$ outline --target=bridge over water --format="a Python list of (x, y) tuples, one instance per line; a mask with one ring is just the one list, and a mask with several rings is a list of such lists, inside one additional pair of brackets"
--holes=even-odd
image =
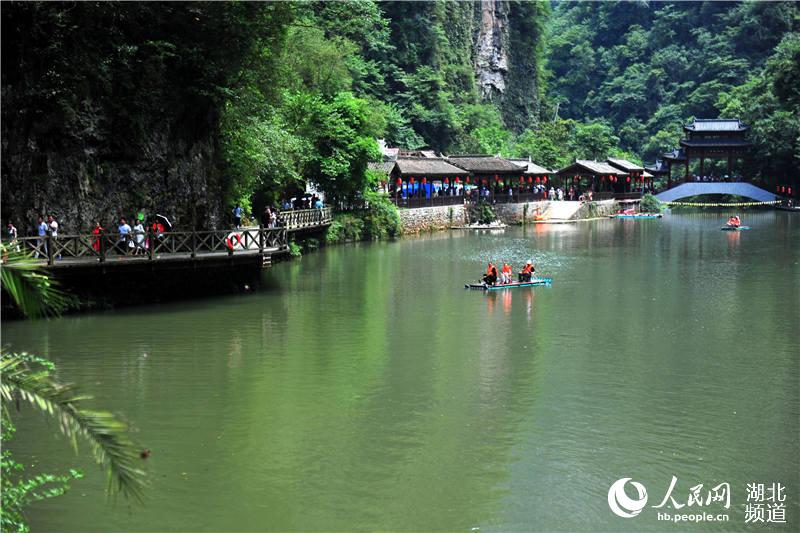
[(712, 194), (721, 194), (741, 196), (747, 198), (760, 202), (772, 202), (776, 201), (776, 195), (749, 183), (739, 182), (687, 182), (655, 195), (657, 199), (663, 202), (673, 202), (688, 197)]

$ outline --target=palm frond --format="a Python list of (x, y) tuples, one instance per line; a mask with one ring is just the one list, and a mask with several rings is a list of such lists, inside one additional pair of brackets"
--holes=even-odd
[(5, 292), (9, 295), (23, 314), (30, 317), (36, 317), (60, 313), (66, 305), (66, 295), (58, 288), (57, 283), (48, 276), (30, 254), (10, 249), (4, 245), (0, 245), (0, 257), (2, 258), (0, 270), (0, 284)]
[(139, 457), (138, 449), (128, 436), (126, 425), (109, 412), (87, 409), (81, 404), (92, 397), (80, 394), (74, 386), (59, 384), (51, 378), (49, 369), (34, 371), (21, 354), (3, 353), (0, 357), (0, 373), (4, 377), (0, 386), (0, 394), (5, 408), (22, 400), (42, 411), (51, 415), (57, 420), (61, 430), (77, 451), (78, 437), (86, 439), (96, 460), (108, 473), (108, 493), (112, 496), (119, 494), (141, 503), (146, 483), (145, 472), (138, 467)]

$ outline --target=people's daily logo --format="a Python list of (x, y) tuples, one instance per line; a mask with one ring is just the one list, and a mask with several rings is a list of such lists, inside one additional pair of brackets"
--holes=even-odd
[[(625, 518), (630, 518), (638, 515), (645, 506), (648, 498), (646, 488), (640, 483), (631, 480), (631, 478), (621, 478), (612, 484), (608, 492), (608, 504), (611, 510), (618, 516)], [(625, 487), (629, 483), (638, 493), (638, 498), (631, 498), (626, 494)]]

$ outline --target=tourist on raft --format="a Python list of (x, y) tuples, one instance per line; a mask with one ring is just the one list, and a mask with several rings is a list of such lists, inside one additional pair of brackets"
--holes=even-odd
[(506, 284), (511, 283), (512, 279), (513, 270), (511, 266), (504, 262), (501, 271), (501, 283)]
[(532, 274), (536, 271), (530, 259), (523, 267), (521, 271), (518, 275), (519, 282), (531, 282)]
[(486, 275), (483, 278), (483, 282), (488, 285), (494, 285), (497, 281), (498, 277), (498, 273), (497, 269), (493, 263), (489, 262)]
[(729, 218), (727, 222), (727, 225), (731, 227), (736, 227), (736, 228), (740, 227), (741, 223), (740, 219), (738, 216), (734, 215)]

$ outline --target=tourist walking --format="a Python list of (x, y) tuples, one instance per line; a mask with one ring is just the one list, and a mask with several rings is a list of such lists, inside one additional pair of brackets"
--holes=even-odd
[(36, 228), (38, 237), (35, 255), (36, 259), (40, 257), (40, 250), (44, 255), (46, 257), (48, 253), (46, 238), (48, 230), (48, 226), (44, 221), (43, 217), (39, 216), (38, 219)]
[(128, 248), (132, 248), (134, 246), (133, 242), (130, 238), (132, 229), (124, 217), (119, 220), (118, 231), (120, 237), (117, 243), (117, 247), (120, 253), (126, 255), (128, 254)]
[(99, 253), (101, 250), (101, 236), (104, 230), (99, 221), (96, 221), (95, 225), (92, 231), (92, 235), (97, 236), (93, 240), (92, 244), (92, 248), (94, 251)]
[(15, 251), (19, 252), (19, 246), (17, 242), (18, 236), (18, 232), (17, 228), (13, 225), (12, 221), (8, 221), (7, 226), (7, 234), (9, 242), (9, 248), (13, 248)]
[(241, 225), (242, 215), (242, 211), (243, 213), (241, 206), (237, 203), (235, 208), (233, 209), (234, 223), (236, 229), (240, 229)]
[(134, 254), (136, 255), (145, 253), (145, 229), (142, 220), (137, 220), (133, 228), (133, 232), (135, 239), (135, 245)]
[[(48, 216), (48, 231), (51, 238), (51, 243), (57, 248), (54, 241), (56, 241), (58, 236), (59, 225), (53, 214)], [(60, 253), (55, 257), (60, 260), (62, 255)]]

